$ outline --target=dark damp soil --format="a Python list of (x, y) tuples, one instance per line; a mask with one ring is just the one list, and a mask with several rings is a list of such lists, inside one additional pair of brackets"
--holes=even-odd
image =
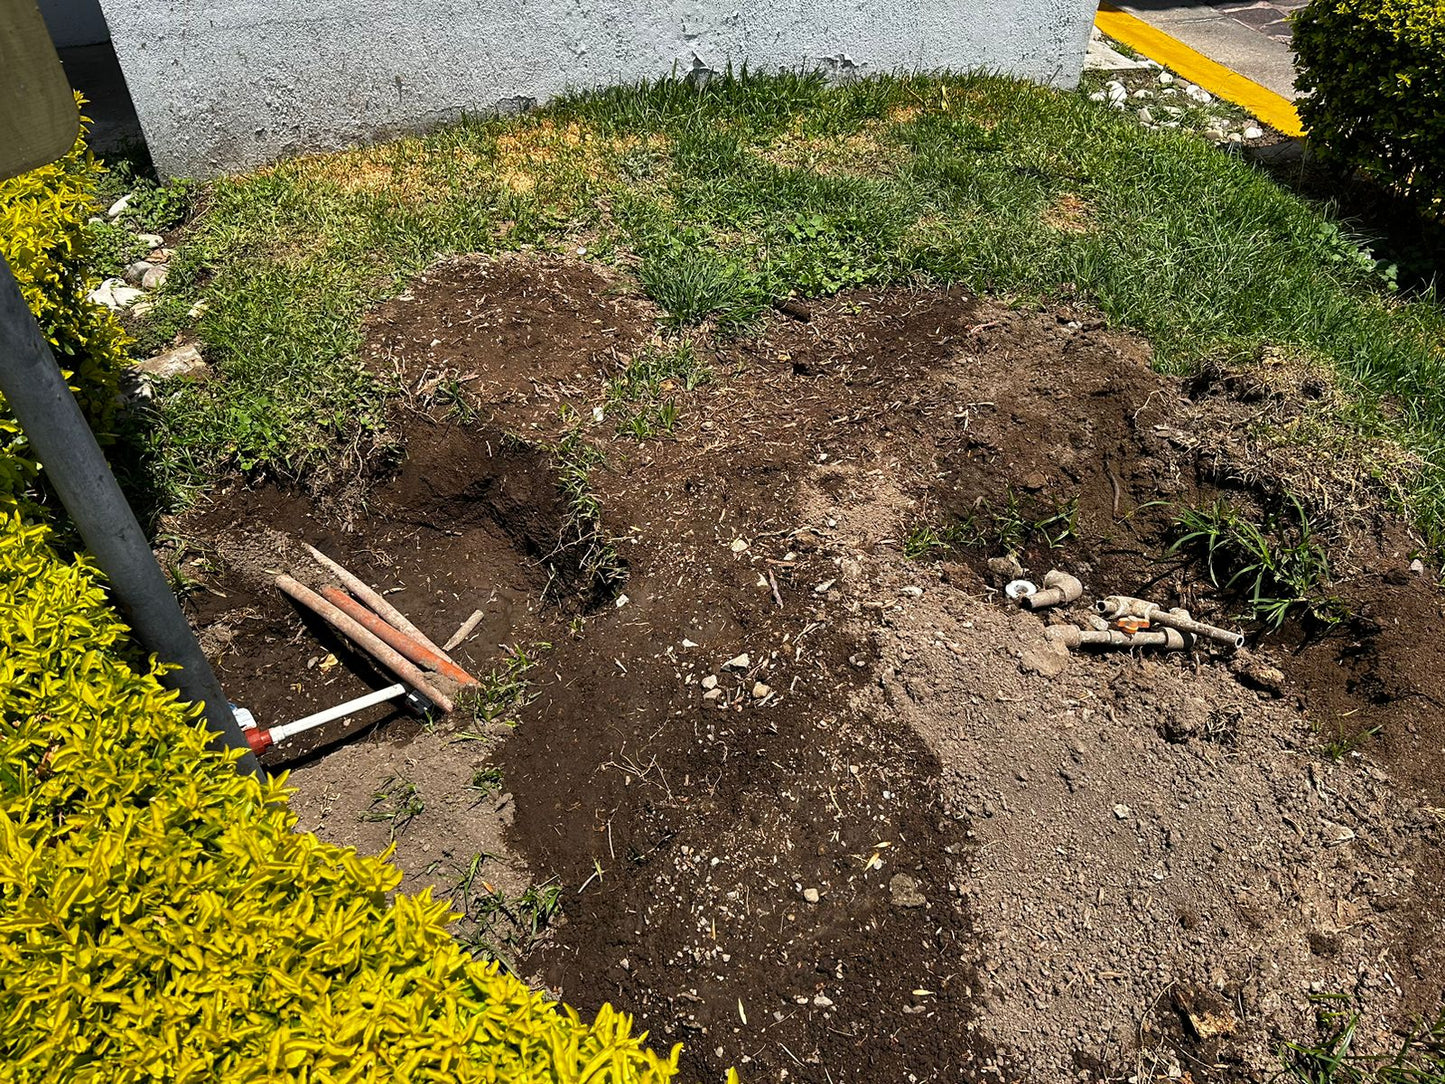
[[(1151, 372), (1147, 347), (1075, 308), (1015, 309), (954, 290), (856, 291), (781, 313), (748, 338), (692, 337), (712, 380), (659, 392), (678, 409), (674, 429), (640, 439), (624, 423), (649, 405), (607, 395), (607, 384), (655, 340), (656, 312), (621, 281), (588, 264), (530, 257), (444, 263), (372, 317), (367, 360), (409, 389), (395, 422), (407, 456), (349, 505), (268, 488), (227, 487), (187, 523), (192, 613), (233, 697), (269, 726), (358, 694), (386, 680), (273, 589), (277, 571), (324, 582), (299, 545), (308, 541), (363, 576), (439, 643), (477, 609), (484, 618), (453, 654), (472, 673), (523, 676), (487, 684), (492, 705), (429, 723), (379, 710), (268, 754), (293, 768), (301, 826), (371, 850), (395, 841), (410, 886), (433, 885), (473, 919), (501, 895), (517, 915), (510, 933), (477, 940), (587, 1014), (606, 1001), (635, 1014), (658, 1047), (683, 1041), (685, 1078), (821, 1081), (1116, 1078), (1178, 1069), (1201, 1081), (1267, 1073), (1282, 1039), (1308, 1037), (1311, 991), (1346, 991), (1364, 1011), (1362, 1042), (1380, 1041), (1439, 996), (1443, 948), (1430, 903), (1440, 888), (1441, 594), (1412, 573), (1404, 534), (1363, 507), (1340, 593), (1353, 616), (1337, 630), (1256, 635), (1241, 655), (1063, 657), (1044, 640), (1044, 623), (1005, 604), (998, 558), (1011, 548), (1030, 579), (1056, 567), (1080, 576), (1087, 596), (1136, 593), (1228, 624), (1237, 605), (1168, 548), (1170, 503), (1271, 496), (1252, 451), (1258, 407), (1227, 380), (1191, 385)], [(583, 473), (620, 576), (601, 583), (577, 525), (577, 442), (601, 452)], [(405, 821), (375, 819), (401, 778), (419, 797)], [(535, 884), (559, 890), (545, 916), (514, 902)], [(1321, 753), (1341, 728), (1364, 738), (1338, 765)]]

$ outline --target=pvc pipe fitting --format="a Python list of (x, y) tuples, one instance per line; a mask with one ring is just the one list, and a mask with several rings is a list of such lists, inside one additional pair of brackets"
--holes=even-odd
[(1139, 617), (1164, 626), (1193, 634), (1234, 649), (1242, 648), (1246, 639), (1241, 633), (1194, 620), (1185, 609), (1166, 610), (1157, 604), (1129, 596), (1108, 596), (1096, 603), (1095, 609), (1101, 614), (1112, 619), (1127, 616)]
[(407, 693), (407, 686), (398, 683), (285, 724), (267, 729), (251, 728), (246, 733), (252, 751), (258, 754), (295, 735), (345, 717), (377, 704), (403, 696)]
[(1085, 630), (1073, 626), (1051, 626), (1045, 631), (1048, 638), (1069, 648), (1089, 647), (1103, 649), (1125, 650), (1143, 647), (1157, 648), (1165, 651), (1186, 650), (1192, 646), (1192, 638), (1177, 629), (1164, 627), (1157, 631), (1143, 631), (1132, 635), (1119, 630)]
[(1030, 610), (1037, 610), (1075, 601), (1082, 596), (1083, 587), (1080, 581), (1074, 576), (1052, 569), (1043, 577), (1044, 588), (1022, 599), (1023, 605)]

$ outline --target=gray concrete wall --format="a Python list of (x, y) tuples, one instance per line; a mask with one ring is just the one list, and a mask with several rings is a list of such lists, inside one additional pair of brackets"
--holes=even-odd
[(205, 176), (258, 164), (293, 152), (351, 145), (394, 131), (429, 127), (468, 114), (516, 107), (518, 99), (541, 101), (570, 88), (599, 86), (703, 66), (717, 70), (747, 61), (752, 71), (824, 64), (864, 74), (906, 68), (996, 69), (1053, 84), (1074, 85), (1079, 75), (1095, 3), (1088, 0), (623, 0), (159, 0), (102, 0), (112, 37), (156, 165), (164, 172)]
[(110, 36), (98, 0), (39, 0), (39, 6), (54, 44), (58, 48), (92, 45), (106, 42)]

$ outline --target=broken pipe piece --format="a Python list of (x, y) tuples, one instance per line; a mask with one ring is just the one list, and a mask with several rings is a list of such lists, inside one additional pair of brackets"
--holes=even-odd
[(1189, 649), (1192, 645), (1192, 638), (1176, 629), (1165, 627), (1155, 631), (1142, 631), (1131, 635), (1119, 630), (1087, 630), (1067, 625), (1048, 627), (1044, 632), (1049, 639), (1070, 648), (1087, 647), (1106, 649), (1129, 649), (1143, 647), (1151, 647), (1168, 651)]
[(1096, 604), (1096, 611), (1111, 619), (1127, 616), (1143, 618), (1150, 622), (1193, 634), (1235, 649), (1242, 647), (1246, 639), (1241, 633), (1194, 620), (1185, 609), (1167, 610), (1155, 603), (1129, 596), (1107, 596)]
[(1082, 583), (1074, 576), (1052, 569), (1045, 576), (1043, 582), (1045, 588), (1022, 598), (1023, 605), (1030, 610), (1037, 610), (1077, 600), (1083, 593)]

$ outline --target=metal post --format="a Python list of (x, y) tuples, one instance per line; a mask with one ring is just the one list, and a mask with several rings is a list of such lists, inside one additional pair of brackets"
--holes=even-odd
[(107, 577), (116, 600), (141, 643), (163, 661), (180, 665), (163, 679), (187, 700), (204, 704), (205, 722), (213, 733), (212, 748), (232, 747), (247, 750), (236, 766), (246, 774), (261, 774), (261, 768), (230, 708), (224, 692), (171, 591), (136, 518), (119, 487), (5, 261), (0, 258), (0, 389), (87, 547)]

